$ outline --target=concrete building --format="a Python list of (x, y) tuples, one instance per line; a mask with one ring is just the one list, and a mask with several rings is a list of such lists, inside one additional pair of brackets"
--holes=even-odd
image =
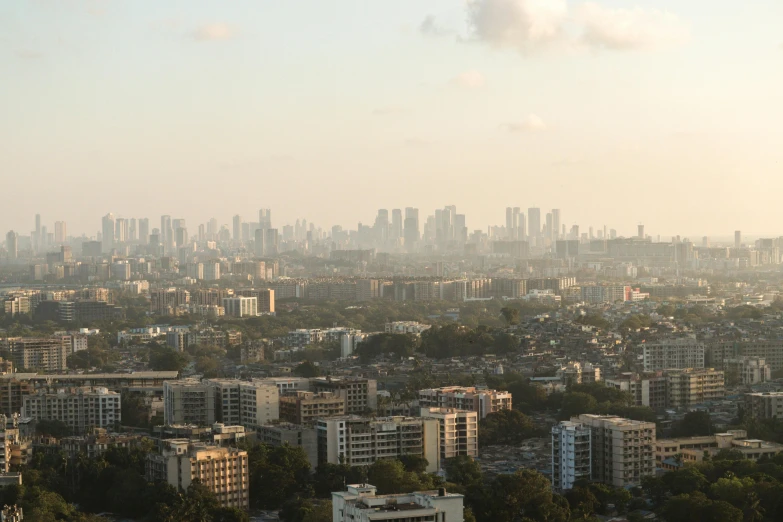
[(666, 340), (656, 343), (645, 344), (643, 348), (643, 363), (645, 372), (670, 369), (697, 368), (704, 368), (705, 364), (705, 345), (693, 339), (676, 339), (674, 340)]
[(473, 458), (478, 458), (478, 413), (474, 411), (457, 410), (452, 408), (429, 408), (421, 408), (420, 417), (430, 419), (436, 419), (439, 424), (441, 463), (446, 459), (461, 456), (469, 456)]
[(632, 396), (636, 406), (647, 406), (657, 411), (665, 409), (667, 397), (666, 386), (667, 382), (665, 377), (662, 372), (656, 372), (643, 374), (623, 373), (616, 377), (604, 381), (606, 385), (628, 393)]
[(783, 392), (761, 392), (757, 393), (746, 393), (744, 396), (744, 413), (747, 418), (757, 420), (783, 418)]
[(224, 298), (222, 301), (226, 316), (239, 318), (244, 317), (254, 317), (258, 315), (258, 301), (256, 297), (234, 297), (230, 298)]
[(216, 388), (208, 382), (203, 383), (195, 379), (186, 379), (177, 381), (167, 381), (163, 383), (164, 417), (164, 424), (168, 425), (183, 424), (193, 424), (199, 426), (210, 426), (216, 422)]
[(257, 437), (259, 442), (273, 446), (279, 446), (288, 445), (294, 447), (301, 447), (307, 455), (310, 465), (314, 470), (318, 465), (318, 449), (316, 431), (315, 427), (298, 425), (283, 422), (275, 425), (259, 426), (257, 433)]
[(298, 391), (280, 398), (280, 419), (290, 423), (300, 425), (311, 425), (319, 418), (325, 418), (345, 415), (345, 402), (344, 398), (331, 392), (321, 392), (317, 393), (305, 391)]
[(656, 423), (631, 420), (614, 416), (584, 414), (571, 419), (571, 422), (580, 423), (591, 428), (592, 473), (593, 479), (616, 487), (637, 486), (644, 476), (654, 476), (655, 470), (654, 448), (656, 439)]
[(377, 381), (371, 379), (359, 378), (343, 378), (319, 377), (310, 380), (310, 390), (316, 392), (331, 392), (341, 397), (345, 400), (345, 414), (364, 414), (367, 412), (374, 412), (377, 408)]
[(21, 416), (33, 418), (39, 421), (47, 420), (63, 422), (76, 433), (84, 433), (93, 428), (102, 428), (116, 430), (121, 424), (121, 395), (104, 388), (83, 387), (71, 389), (56, 389), (40, 390), (34, 394), (24, 397)]
[(377, 495), (375, 486), (367, 484), (347, 485), (347, 492), (332, 492), (333, 522), (415, 522), (423, 521), (454, 522), (463, 522), (463, 495), (449, 493), (443, 488), (437, 491), (417, 492), (407, 494)]
[(771, 367), (763, 358), (747, 356), (737, 356), (723, 359), (723, 369), (727, 380), (732, 384), (751, 385), (760, 384), (771, 380)]
[(557, 425), (552, 427), (551, 433), (552, 439), (552, 486), (555, 491), (560, 492), (572, 489), (576, 481), (583, 479), (592, 480), (592, 429), (588, 426), (577, 422), (563, 421)]
[(249, 472), (247, 452), (233, 448), (210, 446), (185, 439), (162, 440), (160, 449), (158, 453), (148, 455), (146, 463), (146, 479), (152, 482), (164, 481), (183, 493), (193, 481), (197, 480), (215, 494), (222, 506), (243, 509), (249, 509)]
[(600, 368), (589, 363), (569, 362), (568, 364), (557, 371), (556, 375), (561, 378), (561, 382), (567, 386), (578, 384), (584, 384), (597, 382), (601, 380), (601, 372)]
[(667, 408), (687, 408), (710, 401), (722, 399), (725, 395), (724, 378), (724, 372), (708, 368), (690, 368), (681, 370), (674, 370), (666, 372), (667, 390)]
[(302, 377), (269, 377), (257, 381), (266, 384), (271, 384), (277, 387), (280, 396), (296, 391), (310, 391), (310, 379)]
[(250, 429), (255, 429), (259, 426), (270, 423), (279, 419), (279, 393), (275, 385), (258, 381), (244, 381), (233, 379), (213, 379), (202, 382), (215, 388), (215, 416), (217, 421), (230, 425), (240, 425)]
[(705, 356), (705, 365), (720, 368), (725, 359), (742, 356), (763, 358), (765, 360), (765, 364), (769, 364), (772, 371), (783, 368), (783, 340), (773, 339), (758, 339), (754, 340), (743, 340), (739, 341), (731, 340), (714, 340), (708, 341)]
[(706, 454), (712, 457), (716, 456), (721, 450), (729, 450), (741, 453), (745, 459), (756, 461), (764, 455), (771, 457), (783, 452), (783, 445), (756, 439), (747, 439), (747, 432), (743, 430), (729, 430), (728, 432), (707, 436), (656, 440), (655, 449), (656, 464), (660, 469), (671, 470), (677, 469), (686, 463), (702, 462)]
[(318, 462), (337, 464), (343, 462), (351, 466), (369, 466), (378, 460), (412, 456), (424, 457), (428, 462), (427, 472), (436, 472), (441, 468), (439, 437), (439, 421), (434, 419), (403, 417), (369, 418), (354, 416), (343, 416), (317, 420), (316, 424), (318, 451)]
[(70, 339), (61, 336), (49, 338), (6, 338), (0, 341), (0, 348), (8, 351), (15, 368), (41, 371), (46, 372), (59, 372), (67, 369), (66, 360), (71, 346)]
[(442, 388), (419, 390), (419, 407), (427, 407), (450, 408), (478, 412), (479, 419), (483, 419), (490, 413), (512, 408), (512, 397), (510, 393), (503, 391), (487, 390), (470, 387), (451, 386)]

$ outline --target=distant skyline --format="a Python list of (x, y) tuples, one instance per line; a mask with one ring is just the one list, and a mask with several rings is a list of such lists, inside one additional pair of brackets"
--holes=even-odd
[(469, 230), (504, 224), (505, 206), (563, 208), (563, 223), (612, 227), (628, 237), (640, 221), (651, 235), (688, 237), (698, 245), (702, 235), (730, 237), (737, 228), (746, 236), (783, 235), (783, 210), (777, 198), (783, 186), (783, 101), (783, 33), (783, 3), (778, 0), (691, 2), (668, 0), (395, 0), (324, 2), (320, 0), (271, 1), (13, 0), (0, 4), (0, 98), (5, 101), (0, 126), (0, 168), (4, 198), (0, 210), (0, 229), (29, 235), (37, 212), (51, 229), (58, 219), (68, 222), (68, 233), (94, 235), (108, 211), (124, 217), (149, 217), (152, 228), (162, 213), (187, 219), (189, 231), (213, 216), (230, 227), (234, 213), (250, 221), (260, 208), (272, 208), (275, 226), (305, 218), (321, 226), (371, 224), (379, 208), (418, 207), (421, 223), (436, 209), (453, 203), (466, 216)]

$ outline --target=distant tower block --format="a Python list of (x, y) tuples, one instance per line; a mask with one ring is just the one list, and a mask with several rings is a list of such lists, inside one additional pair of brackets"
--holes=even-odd
[(740, 230), (736, 230), (734, 234), (734, 236), (735, 248), (739, 249), (741, 246), (742, 241), (741, 240), (741, 232)]
[(645, 236), (644, 226), (645, 225), (642, 224), (638, 225), (638, 237), (642, 240)]

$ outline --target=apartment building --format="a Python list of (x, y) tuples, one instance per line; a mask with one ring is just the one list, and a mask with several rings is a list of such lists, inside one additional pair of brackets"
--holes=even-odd
[(737, 356), (737, 357), (724, 358), (722, 367), (725, 373), (726, 378), (731, 384), (751, 385), (760, 384), (771, 380), (771, 367), (764, 358), (748, 356)]
[(345, 415), (345, 399), (331, 392), (318, 392), (298, 391), (280, 398), (280, 419), (290, 423), (301, 425), (311, 425), (319, 418), (339, 416)]
[(0, 341), (0, 348), (8, 351), (15, 368), (47, 372), (59, 372), (67, 369), (66, 360), (71, 348), (71, 339), (67, 336), (46, 338), (6, 338)]
[(670, 369), (705, 368), (705, 345), (693, 339), (683, 338), (684, 339), (665, 340), (655, 343), (645, 344), (643, 348), (643, 363), (645, 372)]
[(667, 391), (667, 408), (687, 408), (710, 401), (722, 399), (725, 395), (724, 378), (724, 372), (709, 368), (690, 368), (681, 370), (666, 371)]
[(296, 391), (310, 391), (310, 379), (301, 377), (269, 377), (259, 380), (258, 382), (275, 385), (278, 389), (278, 392), (280, 396)]
[(229, 425), (239, 425), (252, 429), (279, 419), (279, 395), (277, 387), (273, 384), (260, 381), (243, 381), (235, 379), (211, 379), (203, 382), (214, 387), (216, 404), (215, 409), (215, 414), (217, 421)]
[(228, 297), (222, 299), (222, 305), (225, 311), (226, 316), (238, 318), (245, 317), (254, 317), (258, 315), (258, 301), (256, 297)]
[(592, 480), (592, 430), (590, 426), (576, 422), (563, 421), (551, 428), (552, 446), (551, 455), (552, 483), (553, 489), (558, 492), (562, 492), (572, 489), (575, 482), (582, 479)]
[(757, 393), (746, 393), (744, 396), (744, 413), (747, 418), (758, 420), (783, 418), (783, 392), (761, 392)]
[(721, 367), (723, 360), (739, 356), (756, 357), (764, 359), (766, 364), (770, 366), (772, 371), (783, 368), (783, 340), (755, 339), (747, 339), (738, 341), (711, 340), (706, 343), (705, 364), (712, 367)]
[(236, 296), (241, 296), (245, 297), (256, 298), (257, 302), (257, 313), (270, 314), (275, 313), (275, 289), (238, 289), (234, 292)]
[(593, 383), (601, 380), (601, 372), (600, 368), (589, 363), (569, 362), (567, 365), (556, 371), (556, 376), (560, 378), (562, 383), (568, 386), (576, 384), (582, 384)]
[(623, 373), (616, 377), (604, 380), (606, 385), (628, 393), (633, 397), (634, 404), (637, 406), (647, 406), (657, 411), (665, 409), (667, 397), (666, 388), (666, 378), (661, 371), (643, 374)]
[(743, 430), (729, 430), (729, 431), (708, 436), (667, 439), (656, 440), (655, 449), (656, 464), (660, 469), (671, 470), (678, 469), (685, 463), (692, 463), (704, 461), (705, 454), (711, 457), (715, 456), (722, 450), (730, 450), (741, 453), (744, 459), (756, 461), (765, 455), (771, 457), (783, 452), (783, 445), (756, 439), (747, 439), (747, 432)]
[(40, 421), (47, 420), (63, 422), (76, 433), (85, 433), (93, 428), (102, 428), (116, 430), (121, 424), (121, 395), (106, 388), (81, 387), (83, 388), (38, 390), (35, 394), (23, 397), (22, 417), (30, 417)]
[(609, 415), (600, 415), (584, 414), (571, 419), (571, 422), (582, 424), (591, 428), (592, 475), (593, 479), (616, 487), (639, 486), (643, 477), (655, 475), (654, 450), (656, 435), (656, 423), (631, 420)]
[(287, 445), (294, 447), (301, 447), (307, 455), (310, 465), (314, 470), (318, 465), (318, 450), (316, 430), (313, 426), (305, 426), (282, 422), (281, 423), (272, 425), (262, 426), (258, 427), (257, 436), (258, 441), (271, 446), (277, 447)]
[(16, 378), (17, 374), (6, 374), (6, 378), (0, 379), (0, 411), (3, 415), (10, 416), (22, 410), (24, 397), (30, 395), (34, 392), (34, 387), (30, 380)]
[(412, 456), (424, 457), (428, 462), (427, 472), (437, 472), (440, 468), (439, 423), (437, 419), (403, 417), (369, 418), (354, 416), (344, 416), (317, 420), (316, 426), (318, 453), (318, 462), (337, 464), (343, 462), (351, 466), (369, 466), (378, 460)]
[(165, 381), (163, 385), (164, 425), (192, 424), (199, 426), (210, 426), (216, 422), (216, 388), (208, 382), (202, 382), (196, 379), (186, 379), (177, 381)]
[(474, 411), (457, 410), (452, 408), (439, 408), (430, 407), (421, 409), (420, 417), (430, 419), (436, 419), (439, 424), (440, 451), (441, 463), (446, 459), (461, 456), (478, 457), (478, 413)]
[(347, 492), (332, 492), (333, 522), (381, 522), (416, 521), (461, 522), (463, 518), (463, 495), (449, 493), (443, 488), (436, 491), (417, 492), (404, 494), (377, 495), (375, 486), (367, 484), (347, 485)]
[(419, 407), (427, 407), (450, 408), (477, 412), (480, 419), (484, 419), (488, 414), (507, 409), (512, 409), (512, 396), (509, 392), (469, 387), (452, 386), (440, 388), (419, 390)]
[(185, 439), (162, 440), (159, 452), (148, 455), (145, 465), (147, 480), (152, 482), (165, 481), (179, 491), (185, 491), (192, 482), (197, 480), (215, 494), (222, 506), (243, 509), (249, 509), (249, 469), (247, 452), (233, 448), (210, 446)]
[(345, 414), (364, 414), (371, 411), (374, 412), (377, 408), (377, 381), (370, 379), (344, 377), (346, 378), (320, 377), (310, 379), (310, 390), (314, 392), (331, 392), (343, 398), (345, 402)]

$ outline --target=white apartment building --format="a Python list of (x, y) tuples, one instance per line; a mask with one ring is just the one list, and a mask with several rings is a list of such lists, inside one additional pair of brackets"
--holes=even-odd
[(222, 506), (243, 509), (249, 509), (249, 476), (248, 455), (246, 451), (230, 448), (195, 444), (187, 439), (172, 439), (162, 441), (159, 453), (148, 455), (146, 463), (146, 479), (152, 482), (165, 481), (180, 491), (185, 491), (194, 480), (198, 480), (214, 493)]
[(512, 409), (512, 396), (509, 392), (469, 387), (452, 386), (440, 388), (419, 390), (419, 407), (427, 407), (450, 408), (477, 412), (480, 419), (484, 419), (488, 414), (506, 409)]
[(164, 425), (191, 424), (199, 426), (212, 426), (216, 421), (216, 402), (215, 398), (216, 390), (211, 384), (194, 379), (185, 379), (176, 381), (167, 381), (163, 383), (164, 419)]
[(254, 317), (258, 315), (258, 301), (256, 297), (232, 297), (222, 299), (223, 306), (226, 316), (239, 318), (242, 317)]
[(635, 406), (647, 406), (655, 410), (662, 410), (666, 408), (667, 395), (666, 384), (666, 378), (661, 371), (654, 373), (642, 374), (624, 373), (614, 378), (605, 380), (606, 386), (615, 388), (621, 391), (628, 392), (633, 398)]
[(431, 328), (431, 325), (424, 324), (413, 321), (393, 321), (385, 324), (385, 333), (398, 334), (420, 334)]
[(370, 418), (355, 416), (342, 416), (322, 419), (318, 419), (316, 426), (319, 463), (345, 463), (351, 466), (369, 466), (378, 460), (399, 458), (407, 455), (424, 457), (428, 462), (427, 472), (436, 472), (441, 468), (439, 437), (440, 427), (437, 419), (404, 417)]
[(766, 419), (783, 418), (783, 392), (760, 392), (758, 393), (745, 393), (744, 414), (751, 419)]
[(592, 431), (590, 426), (575, 422), (564, 421), (552, 427), (551, 433), (552, 439), (551, 461), (552, 469), (552, 485), (554, 490), (560, 492), (572, 489), (575, 482), (581, 479), (592, 480), (592, 445), (591, 441)]
[(51, 390), (41, 390), (34, 394), (23, 397), (22, 417), (30, 417), (39, 421), (46, 420), (60, 421), (66, 424), (76, 433), (83, 433), (93, 428), (117, 429), (121, 422), (121, 397), (119, 393), (110, 391), (103, 387), (82, 387), (78, 388)]
[(420, 417), (435, 419), (439, 422), (440, 453), (441, 461), (458, 456), (469, 456), (475, 458), (479, 457), (478, 448), (478, 413), (474, 411), (468, 411), (445, 408), (421, 408)]
[(609, 415), (584, 414), (571, 419), (572, 422), (589, 426), (591, 430), (592, 475), (593, 479), (616, 487), (639, 486), (643, 477), (655, 475), (655, 458), (654, 451), (656, 439), (656, 423), (631, 420)]
[(694, 339), (684, 338), (682, 339), (666, 340), (656, 343), (645, 344), (643, 348), (643, 363), (645, 372), (670, 369), (697, 368), (705, 368), (705, 345)]
[(771, 366), (767, 364), (764, 358), (747, 356), (737, 356), (723, 359), (723, 368), (727, 379), (736, 380), (736, 384), (749, 385), (760, 384), (771, 380)]
[(464, 518), (463, 513), (463, 495), (449, 493), (443, 488), (436, 491), (417, 492), (405, 494), (377, 495), (375, 486), (367, 484), (347, 485), (347, 492), (332, 492), (333, 522), (422, 522), (426, 521), (441, 522), (462, 522)]

